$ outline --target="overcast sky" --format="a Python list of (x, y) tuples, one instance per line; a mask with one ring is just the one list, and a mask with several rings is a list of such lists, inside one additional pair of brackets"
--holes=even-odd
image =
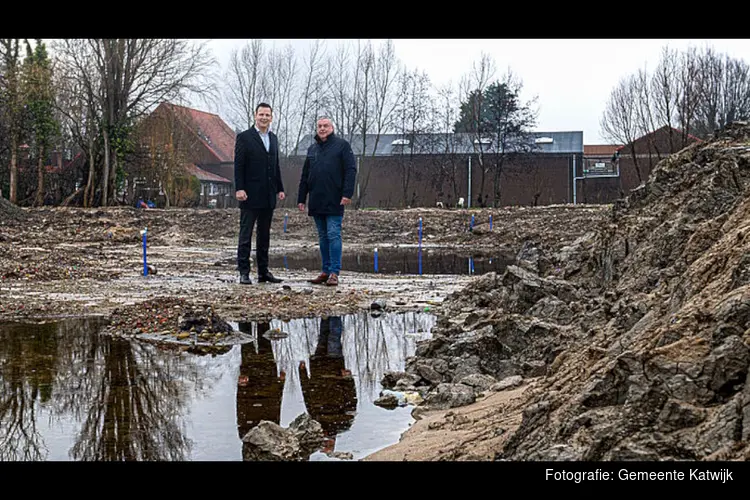
[[(410, 70), (418, 69), (426, 72), (436, 87), (452, 81), (456, 85), (462, 77), (470, 72), (474, 63), (479, 61), (483, 53), (492, 57), (496, 66), (498, 79), (510, 69), (523, 85), (522, 100), (527, 101), (536, 96), (538, 115), (536, 131), (582, 131), (585, 145), (602, 144), (607, 142), (600, 134), (599, 122), (610, 94), (620, 80), (644, 68), (650, 73), (659, 61), (663, 48), (668, 47), (682, 51), (690, 47), (703, 48), (709, 46), (718, 52), (750, 63), (750, 39), (685, 39), (393, 39), (397, 58)], [(225, 67), (232, 49), (244, 46), (250, 40), (242, 39), (214, 39), (208, 43), (220, 63)], [(269, 47), (280, 48), (290, 44), (300, 56), (309, 40), (268, 39), (263, 42)], [(327, 40), (327, 46), (332, 47), (341, 40)], [(379, 45), (383, 40), (377, 39), (372, 42)]]

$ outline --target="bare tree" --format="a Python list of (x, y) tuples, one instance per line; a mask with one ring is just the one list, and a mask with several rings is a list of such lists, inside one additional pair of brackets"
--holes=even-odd
[(200, 185), (196, 183), (197, 179), (186, 172), (185, 165), (190, 164), (189, 159), (196, 156), (198, 144), (194, 134), (183, 125), (188, 119), (184, 115), (188, 112), (186, 108), (164, 103), (138, 125), (137, 134), (138, 139), (137, 153), (129, 164), (133, 187), (136, 181), (151, 192), (161, 189), (165, 199), (165, 206), (194, 206), (199, 203)]
[(245, 44), (241, 49), (233, 49), (230, 54), (229, 67), (224, 79), (228, 82), (226, 89), (226, 97), (229, 107), (230, 113), (236, 113), (236, 122), (244, 124), (244, 128), (249, 128), (254, 123), (254, 109), (258, 102), (258, 95), (260, 91), (260, 83), (264, 62), (264, 52), (263, 41), (259, 39), (253, 39)]
[(429, 125), (431, 102), (429, 91), (431, 85), (428, 75), (415, 70), (414, 72), (402, 71), (399, 81), (398, 112), (399, 118), (394, 125), (402, 137), (399, 145), (395, 146), (398, 156), (398, 162), (401, 172), (401, 183), (403, 202), (404, 206), (411, 206), (414, 202), (410, 197), (411, 180), (414, 173), (415, 154), (422, 154), (421, 145), (416, 143), (430, 132)]
[[(391, 40), (387, 40), (381, 47), (375, 59), (375, 70), (373, 74), (373, 99), (374, 141), (373, 150), (377, 149), (381, 134), (385, 132), (392, 125), (393, 113), (396, 108), (398, 101), (395, 90), (395, 82), (399, 74), (403, 74), (400, 70), (400, 65), (395, 55), (395, 48)], [(430, 85), (428, 77), (424, 74), (414, 78), (411, 92), (421, 92), (423, 96), (427, 97), (427, 89)]]
[[(367, 154), (367, 140), (371, 125), (370, 121), (373, 106), (372, 91), (375, 68), (375, 56), (370, 42), (362, 46), (361, 41), (358, 41), (355, 71), (355, 85), (353, 90), (354, 94), (355, 112), (358, 120), (353, 124), (361, 138), (361, 150), (359, 156), (357, 196), (355, 202), (355, 207), (360, 209), (367, 194), (372, 171), (371, 169), (361, 169)], [(371, 155), (375, 156), (377, 150), (373, 147)]]
[(358, 113), (359, 108), (353, 94), (357, 81), (352, 69), (353, 65), (351, 57), (351, 44), (342, 45), (337, 48), (333, 57), (329, 60), (331, 77), (330, 84), (330, 113), (338, 128), (337, 133), (351, 143), (359, 117)]
[(738, 120), (747, 120), (750, 115), (750, 67), (744, 61), (738, 60), (731, 60), (728, 56), (725, 59), (725, 76), (723, 93), (725, 97), (723, 101), (724, 105), (720, 117), (720, 121), (725, 124), (728, 124)]
[(698, 57), (701, 86), (701, 98), (697, 107), (697, 121), (695, 125), (695, 132), (701, 137), (706, 137), (727, 124), (737, 120), (747, 119), (750, 114), (750, 69), (744, 61), (731, 59), (728, 55), (721, 55), (709, 47), (704, 50)]
[(187, 95), (213, 92), (212, 71), (215, 62), (203, 43), (174, 39), (90, 39), (82, 40), (64, 39), (59, 47), (59, 56), (70, 61), (69, 67), (78, 71), (67, 76), (81, 80), (91, 97), (97, 102), (97, 107), (89, 106), (89, 112), (100, 112), (99, 116), (91, 116), (101, 122), (100, 130), (102, 139), (103, 163), (99, 169), (101, 173), (101, 191), (100, 204), (106, 206), (114, 197), (116, 179), (129, 148), (133, 124), (159, 102), (182, 98)]
[[(683, 147), (690, 141), (690, 135), (705, 138), (731, 121), (747, 118), (750, 114), (750, 67), (743, 61), (719, 54), (709, 46), (700, 51), (692, 47), (681, 53), (665, 48), (654, 73), (650, 75), (643, 69), (632, 76), (621, 81), (613, 92), (600, 124), (605, 134), (611, 139), (619, 140), (627, 144), (645, 134), (649, 155), (655, 154), (658, 159)], [(665, 127), (668, 132), (668, 151), (662, 151), (652, 132)], [(635, 157), (638, 180), (643, 180)], [(675, 132), (675, 126), (679, 126), (679, 134)]]
[(700, 67), (697, 49), (691, 48), (681, 54), (680, 59), (679, 69), (677, 77), (679, 82), (680, 92), (678, 101), (677, 118), (682, 134), (681, 140), (683, 144), (687, 143), (689, 133), (694, 129), (694, 125), (696, 118), (697, 108), (700, 103), (701, 90), (700, 73)]
[(294, 143), (295, 145), (293, 154), (297, 155), (300, 141), (303, 135), (305, 130), (315, 130), (316, 112), (320, 103), (320, 97), (322, 92), (321, 87), (325, 68), (324, 63), (324, 43), (319, 40), (315, 40), (311, 45), (303, 64), (305, 69), (304, 79), (301, 86), (299, 96), (299, 106), (296, 111), (299, 117), (298, 127)]
[[(617, 86), (612, 92), (606, 105), (604, 113), (600, 123), (601, 128), (605, 137), (612, 142), (623, 144), (631, 144), (639, 137), (640, 131), (636, 106), (638, 95), (638, 82), (635, 76), (631, 75), (620, 80)], [(631, 153), (639, 183), (644, 181), (635, 152), (631, 147)]]
[(675, 121), (681, 92), (680, 81), (678, 77), (679, 69), (679, 54), (674, 50), (664, 47), (661, 58), (650, 81), (650, 92), (653, 96), (653, 107), (654, 123), (668, 126), (669, 150), (670, 152), (675, 150), (679, 137), (675, 137)]
[(292, 118), (291, 105), (297, 68), (293, 48), (287, 45), (284, 49), (278, 50), (273, 49), (268, 52), (267, 59), (267, 67), (262, 80), (263, 100), (272, 105), (274, 112), (273, 128), (279, 139), (280, 153), (284, 154), (290, 151), (292, 147), (291, 140), (292, 134), (291, 129), (296, 125)]
[(274, 119), (273, 128), (279, 139), (280, 152), (287, 153), (292, 149), (298, 125), (294, 103), (296, 98), (298, 71), (297, 60), (293, 49), (290, 44), (280, 49), (273, 48), (266, 50), (262, 40), (255, 39), (249, 42), (240, 50), (233, 50), (230, 56), (229, 67), (225, 74), (226, 83), (223, 92), (227, 104), (226, 108), (231, 122), (241, 129), (250, 128), (254, 123), (255, 109), (260, 102), (266, 102), (274, 108)]
[[(393, 124), (393, 114), (398, 102), (396, 83), (398, 76), (401, 72), (400, 64), (395, 55), (395, 50), (392, 40), (387, 40), (376, 53), (369, 41), (358, 55), (357, 71), (358, 75), (355, 91), (357, 98), (360, 120), (358, 126), (361, 135), (362, 149), (360, 157), (360, 164), (365, 161), (368, 149), (368, 140), (372, 135), (373, 142), (371, 150), (371, 156), (375, 157), (381, 137)], [(359, 182), (360, 194), (355, 203), (356, 208), (361, 207), (368, 188), (372, 170), (368, 169)]]
[(96, 187), (98, 166), (101, 158), (101, 148), (99, 139), (101, 135), (101, 101), (95, 97), (99, 87), (97, 70), (92, 58), (88, 57), (89, 53), (85, 40), (70, 39), (54, 42), (53, 47), (57, 55), (57, 63), (61, 68), (55, 75), (55, 87), (57, 92), (58, 108), (79, 149), (83, 152), (87, 167), (86, 183), (71, 194), (63, 201), (63, 205), (70, 203), (82, 190), (82, 206), (87, 207), (93, 206)]
[[(661, 160), (665, 154), (672, 152), (663, 150), (656, 134), (650, 133), (665, 126), (666, 124), (658, 120), (656, 111), (655, 96), (652, 90), (653, 77), (650, 76), (644, 68), (637, 72), (635, 77), (637, 96), (635, 103), (635, 107), (639, 133), (644, 139), (649, 165), (653, 165), (655, 161)], [(668, 135), (674, 136), (669, 130)], [(636, 155), (634, 150), (632, 155)]]
[[(436, 106), (433, 112), (433, 127), (439, 139), (434, 145), (433, 165), (439, 173), (437, 177), (444, 179), (450, 185), (454, 200), (459, 198), (459, 177), (466, 163), (466, 159), (460, 152), (466, 150), (466, 145), (460, 143), (466, 136), (453, 134), (454, 126), (458, 118), (455, 103), (457, 102), (456, 93), (452, 83), (448, 83), (437, 89), (437, 97)], [(439, 197), (443, 195), (441, 182), (441, 187), (438, 193)], [(445, 201), (440, 199), (437, 201)]]
[(473, 150), (477, 156), (481, 174), (480, 187), (480, 193), (484, 192), (486, 177), (490, 167), (486, 164), (485, 154), (489, 146), (487, 139), (482, 115), (484, 94), (485, 90), (493, 79), (496, 71), (496, 65), (494, 59), (486, 53), (482, 53), (479, 60), (474, 62), (471, 71), (461, 79), (459, 86), (459, 98), (462, 105), (462, 117), (456, 125), (455, 132), (468, 132), (472, 137)]

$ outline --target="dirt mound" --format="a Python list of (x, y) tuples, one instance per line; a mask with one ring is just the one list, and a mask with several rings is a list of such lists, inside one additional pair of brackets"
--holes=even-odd
[(514, 376), (537, 381), (528, 394), (520, 426), (494, 456), (504, 460), (747, 460), (750, 456), (750, 258), (750, 196), (750, 127), (739, 123), (716, 135), (712, 140), (689, 147), (663, 160), (647, 182), (613, 207), (609, 217), (571, 243), (528, 242), (503, 275), (487, 276), (445, 301), (445, 314), (433, 331), (434, 339), (422, 346), (406, 372), (415, 377), (415, 385), (429, 385), (433, 391), (456, 393), (468, 375), (488, 375), (500, 381)]
[(14, 205), (4, 198), (0, 197), (0, 221), (8, 221), (12, 220), (17, 221), (23, 220), (25, 216), (23, 209), (20, 208)]

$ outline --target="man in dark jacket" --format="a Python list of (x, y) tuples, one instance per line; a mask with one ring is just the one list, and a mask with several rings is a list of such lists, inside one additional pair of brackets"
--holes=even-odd
[(324, 435), (324, 447), (322, 451), (327, 454), (334, 451), (337, 436), (351, 428), (357, 408), (357, 392), (355, 382), (350, 370), (347, 369), (343, 351), (342, 338), (343, 328), (342, 319), (339, 315), (321, 319), (316, 351), (309, 357), (310, 367), (309, 377), (305, 364), (300, 365), (300, 381), (303, 397), (308, 414), (321, 425)]
[(268, 130), (272, 119), (272, 109), (269, 104), (261, 103), (256, 106), (254, 126), (239, 134), (236, 139), (234, 164), (236, 195), (241, 210), (237, 260), (237, 265), (241, 284), (252, 284), (249, 274), (250, 270), (250, 258), (253, 227), (257, 222), (256, 252), (258, 283), (267, 282), (278, 283), (283, 281), (275, 277), (268, 271), (271, 221), (276, 204), (276, 196), (280, 200), (284, 200), (285, 196), (279, 165), (278, 140), (275, 134)]
[(346, 140), (335, 135), (332, 121), (326, 117), (318, 118), (316, 140), (308, 149), (299, 184), (298, 199), (298, 209), (304, 211), (307, 199), (308, 214), (314, 218), (319, 236), (319, 246), (322, 262), (322, 270), (320, 275), (308, 281), (315, 284), (338, 285), (342, 254), (341, 227), (345, 206), (350, 204), (354, 190), (356, 174), (356, 161), (350, 145)]

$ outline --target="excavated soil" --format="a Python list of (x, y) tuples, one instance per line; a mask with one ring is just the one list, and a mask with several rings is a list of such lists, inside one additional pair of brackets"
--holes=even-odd
[[(615, 204), (610, 215), (591, 227), (592, 231), (568, 247), (527, 245), (503, 274), (482, 276), (445, 302), (432, 339), (421, 345), (402, 378), (428, 394), (420, 413), (428, 424), (408, 430), (399, 444), (371, 455), (368, 460), (622, 461), (747, 461), (750, 457), (750, 243), (750, 129), (743, 123), (730, 126), (711, 140), (688, 147), (659, 163), (646, 183)], [(446, 445), (441, 453), (425, 441), (430, 436)], [(514, 382), (489, 386), (495, 380)], [(454, 429), (447, 438), (444, 429)]]

